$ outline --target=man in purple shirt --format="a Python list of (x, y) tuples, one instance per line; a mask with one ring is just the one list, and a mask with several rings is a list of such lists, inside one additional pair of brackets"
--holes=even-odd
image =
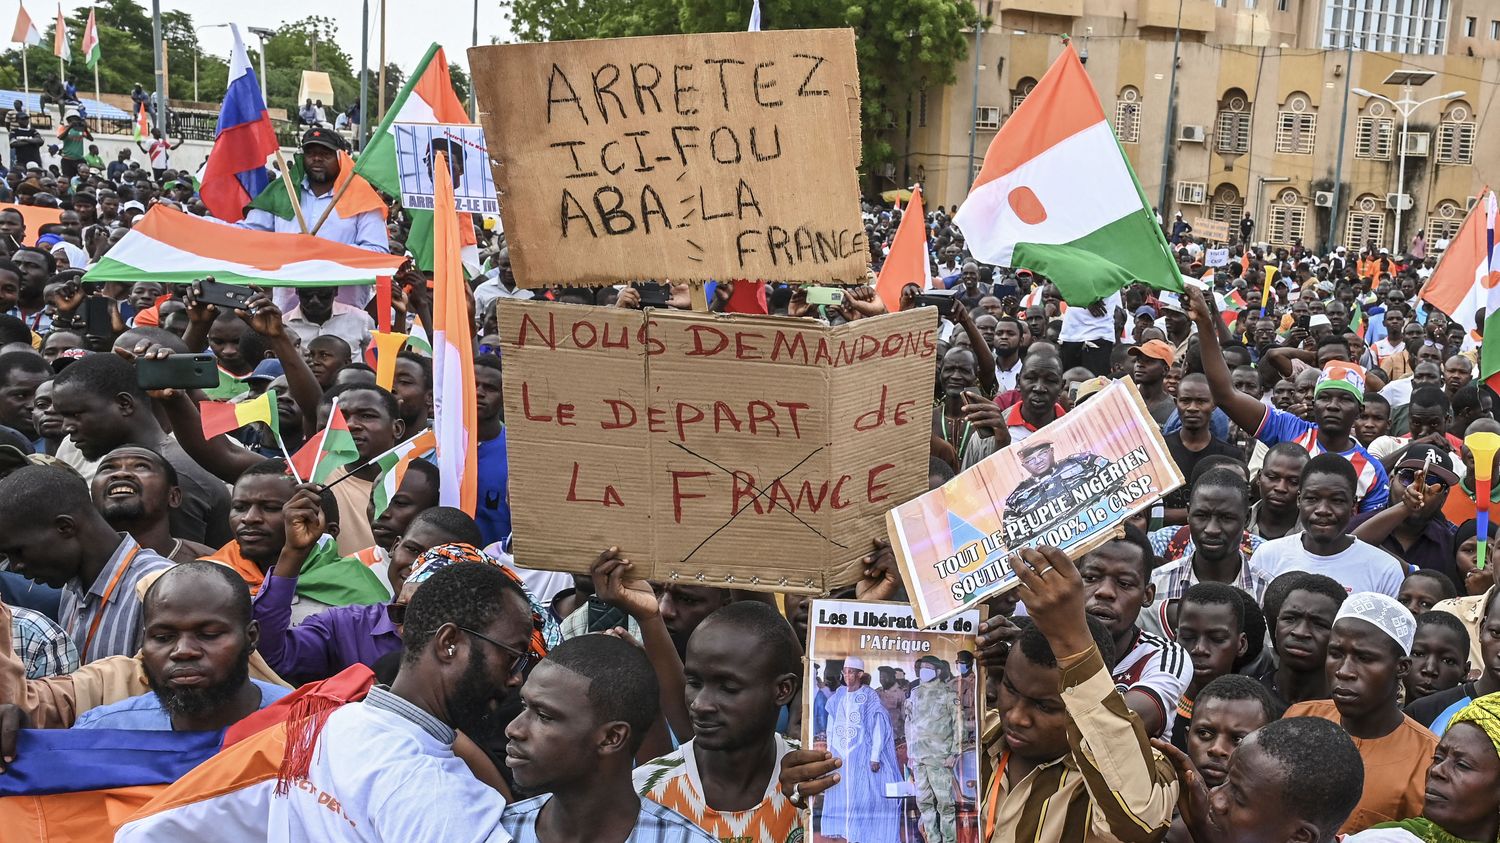
[[(393, 587), (398, 596), (393, 604), (335, 606), (311, 616), (292, 627), (292, 601), (301, 567), (324, 530), (323, 516), (317, 495), (300, 490), (283, 509), (286, 537), (283, 550), (256, 597), (253, 612), (261, 633), (256, 646), (264, 659), (280, 675), (297, 684), (328, 678), (357, 662), (373, 667), (378, 659), (402, 649), (400, 630), (388, 611), (392, 605), (404, 606), (411, 596), (393, 576)], [(448, 543), (476, 544), (482, 541), (477, 524), (460, 510), (436, 506), (415, 517), (396, 551), (411, 552), (408, 540), (424, 545), (414, 553), (419, 556), (426, 548)], [(397, 565), (393, 557), (391, 572), (409, 572), (411, 563)]]

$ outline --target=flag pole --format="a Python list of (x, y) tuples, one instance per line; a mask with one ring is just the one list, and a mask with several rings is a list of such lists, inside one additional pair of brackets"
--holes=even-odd
[[(318, 462), (321, 454), (326, 443), (326, 438), (328, 434), (328, 428), (331, 424), (337, 411), (338, 398), (335, 396), (332, 401), (329, 416), (329, 425), (326, 425), (320, 435), (318, 445), (314, 452), (314, 462), (312, 467), (312, 471), (315, 476)], [(291, 468), (296, 477), (297, 473), (295, 468)], [(310, 476), (308, 480), (314, 479)]]
[(28, 52), (26, 44), (22, 44), (20, 52), (22, 57), (23, 75), (23, 84), (24, 92), (29, 95), (29, 72), (26, 54)]
[(288, 193), (301, 233), (305, 234), (309, 233), (304, 215), (300, 203), (298, 187), (292, 183), (289, 167), (278, 144), (275, 156), (280, 168), (281, 176)]
[[(95, 61), (93, 69), (95, 96), (96, 102), (101, 102), (98, 62)], [(100, 117), (96, 117), (96, 128), (102, 132), (102, 124), (99, 123)]]
[(268, 425), (271, 429), (278, 445), (286, 460), (288, 468), (294, 478), (295, 482), (300, 485), (304, 482), (300, 475), (279, 431), (279, 425)]
[(357, 174), (351, 174), (334, 194), (332, 201), (325, 207), (311, 229), (307, 233), (316, 235), (328, 217), (349, 187), (353, 184)]

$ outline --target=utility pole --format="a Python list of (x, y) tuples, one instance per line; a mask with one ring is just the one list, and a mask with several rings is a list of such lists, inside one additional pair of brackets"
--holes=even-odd
[(356, 145), (359, 150), (363, 151), (368, 134), (366, 130), (369, 118), (368, 110), (369, 76), (368, 60), (369, 50), (369, 0), (362, 0), (362, 16), (360, 66), (359, 121), (357, 128)]
[(387, 0), (380, 0), (379, 27), (380, 31), (379, 46), (378, 102), (378, 119), (383, 120), (386, 108), (386, 12)]
[(1160, 172), (1160, 188), (1157, 212), (1163, 219), (1167, 218), (1169, 190), (1169, 165), (1173, 141), (1173, 131), (1175, 123), (1175, 111), (1177, 94), (1176, 81), (1180, 52), (1183, 0), (1179, 0), (1174, 38), (1173, 52), (1169, 80), (1166, 124), (1163, 139), (1163, 148)]
[(152, 27), (156, 100), (155, 122), (164, 137), (168, 134), (167, 119), (167, 107), (164, 46), (162, 39), (162, 21), (160, 7), (160, 0), (152, 0)]
[(1341, 176), (1345, 150), (1349, 101), (1353, 73), (1352, 62), (1352, 35), (1346, 35), (1346, 59), (1344, 69), (1345, 82), (1332, 194), (1332, 206), (1330, 210), (1330, 224), (1326, 246), (1331, 250), (1338, 242), (1339, 223), (1341, 214), (1342, 191)]

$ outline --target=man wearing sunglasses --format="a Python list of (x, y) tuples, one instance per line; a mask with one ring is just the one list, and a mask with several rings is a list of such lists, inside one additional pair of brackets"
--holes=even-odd
[(1408, 447), (1390, 475), (1390, 496), (1393, 504), (1381, 512), (1356, 515), (1351, 522), (1351, 531), (1356, 537), (1420, 568), (1438, 572), (1450, 578), (1462, 594), (1463, 582), (1456, 566), (1454, 550), (1455, 525), (1444, 516), (1443, 509), (1450, 491), (1459, 481), (1452, 454), (1447, 450), (1427, 443), (1417, 443)]

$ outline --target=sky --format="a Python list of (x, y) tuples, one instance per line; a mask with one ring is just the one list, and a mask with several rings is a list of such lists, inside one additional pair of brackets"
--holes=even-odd
[[(449, 60), (468, 69), (466, 51), (471, 42), (475, 3), (471, 0), (389, 0), (387, 15), (387, 60), (410, 72), (433, 40), (444, 46)], [(337, 23), (339, 46), (353, 58), (356, 69), (359, 65), (362, 0), (255, 0), (251, 3), (233, 3), (222, 0), (165, 0), (161, 8), (189, 13), (197, 26), (236, 22), (248, 44), (255, 43), (245, 28), (252, 26), (271, 28), (312, 15), (331, 17)], [(501, 0), (479, 0), (479, 42), (486, 45), (494, 37), (503, 42), (513, 40), (503, 20)], [(231, 42), (228, 28), (208, 28), (198, 34), (205, 51), (227, 58)], [(370, 0), (371, 29), (369, 66), (378, 67), (378, 0)], [(64, 8), (70, 12), (76, 3), (64, 2)], [(149, 0), (136, 1), (149, 9)], [(32, 0), (33, 17), (38, 3)]]

